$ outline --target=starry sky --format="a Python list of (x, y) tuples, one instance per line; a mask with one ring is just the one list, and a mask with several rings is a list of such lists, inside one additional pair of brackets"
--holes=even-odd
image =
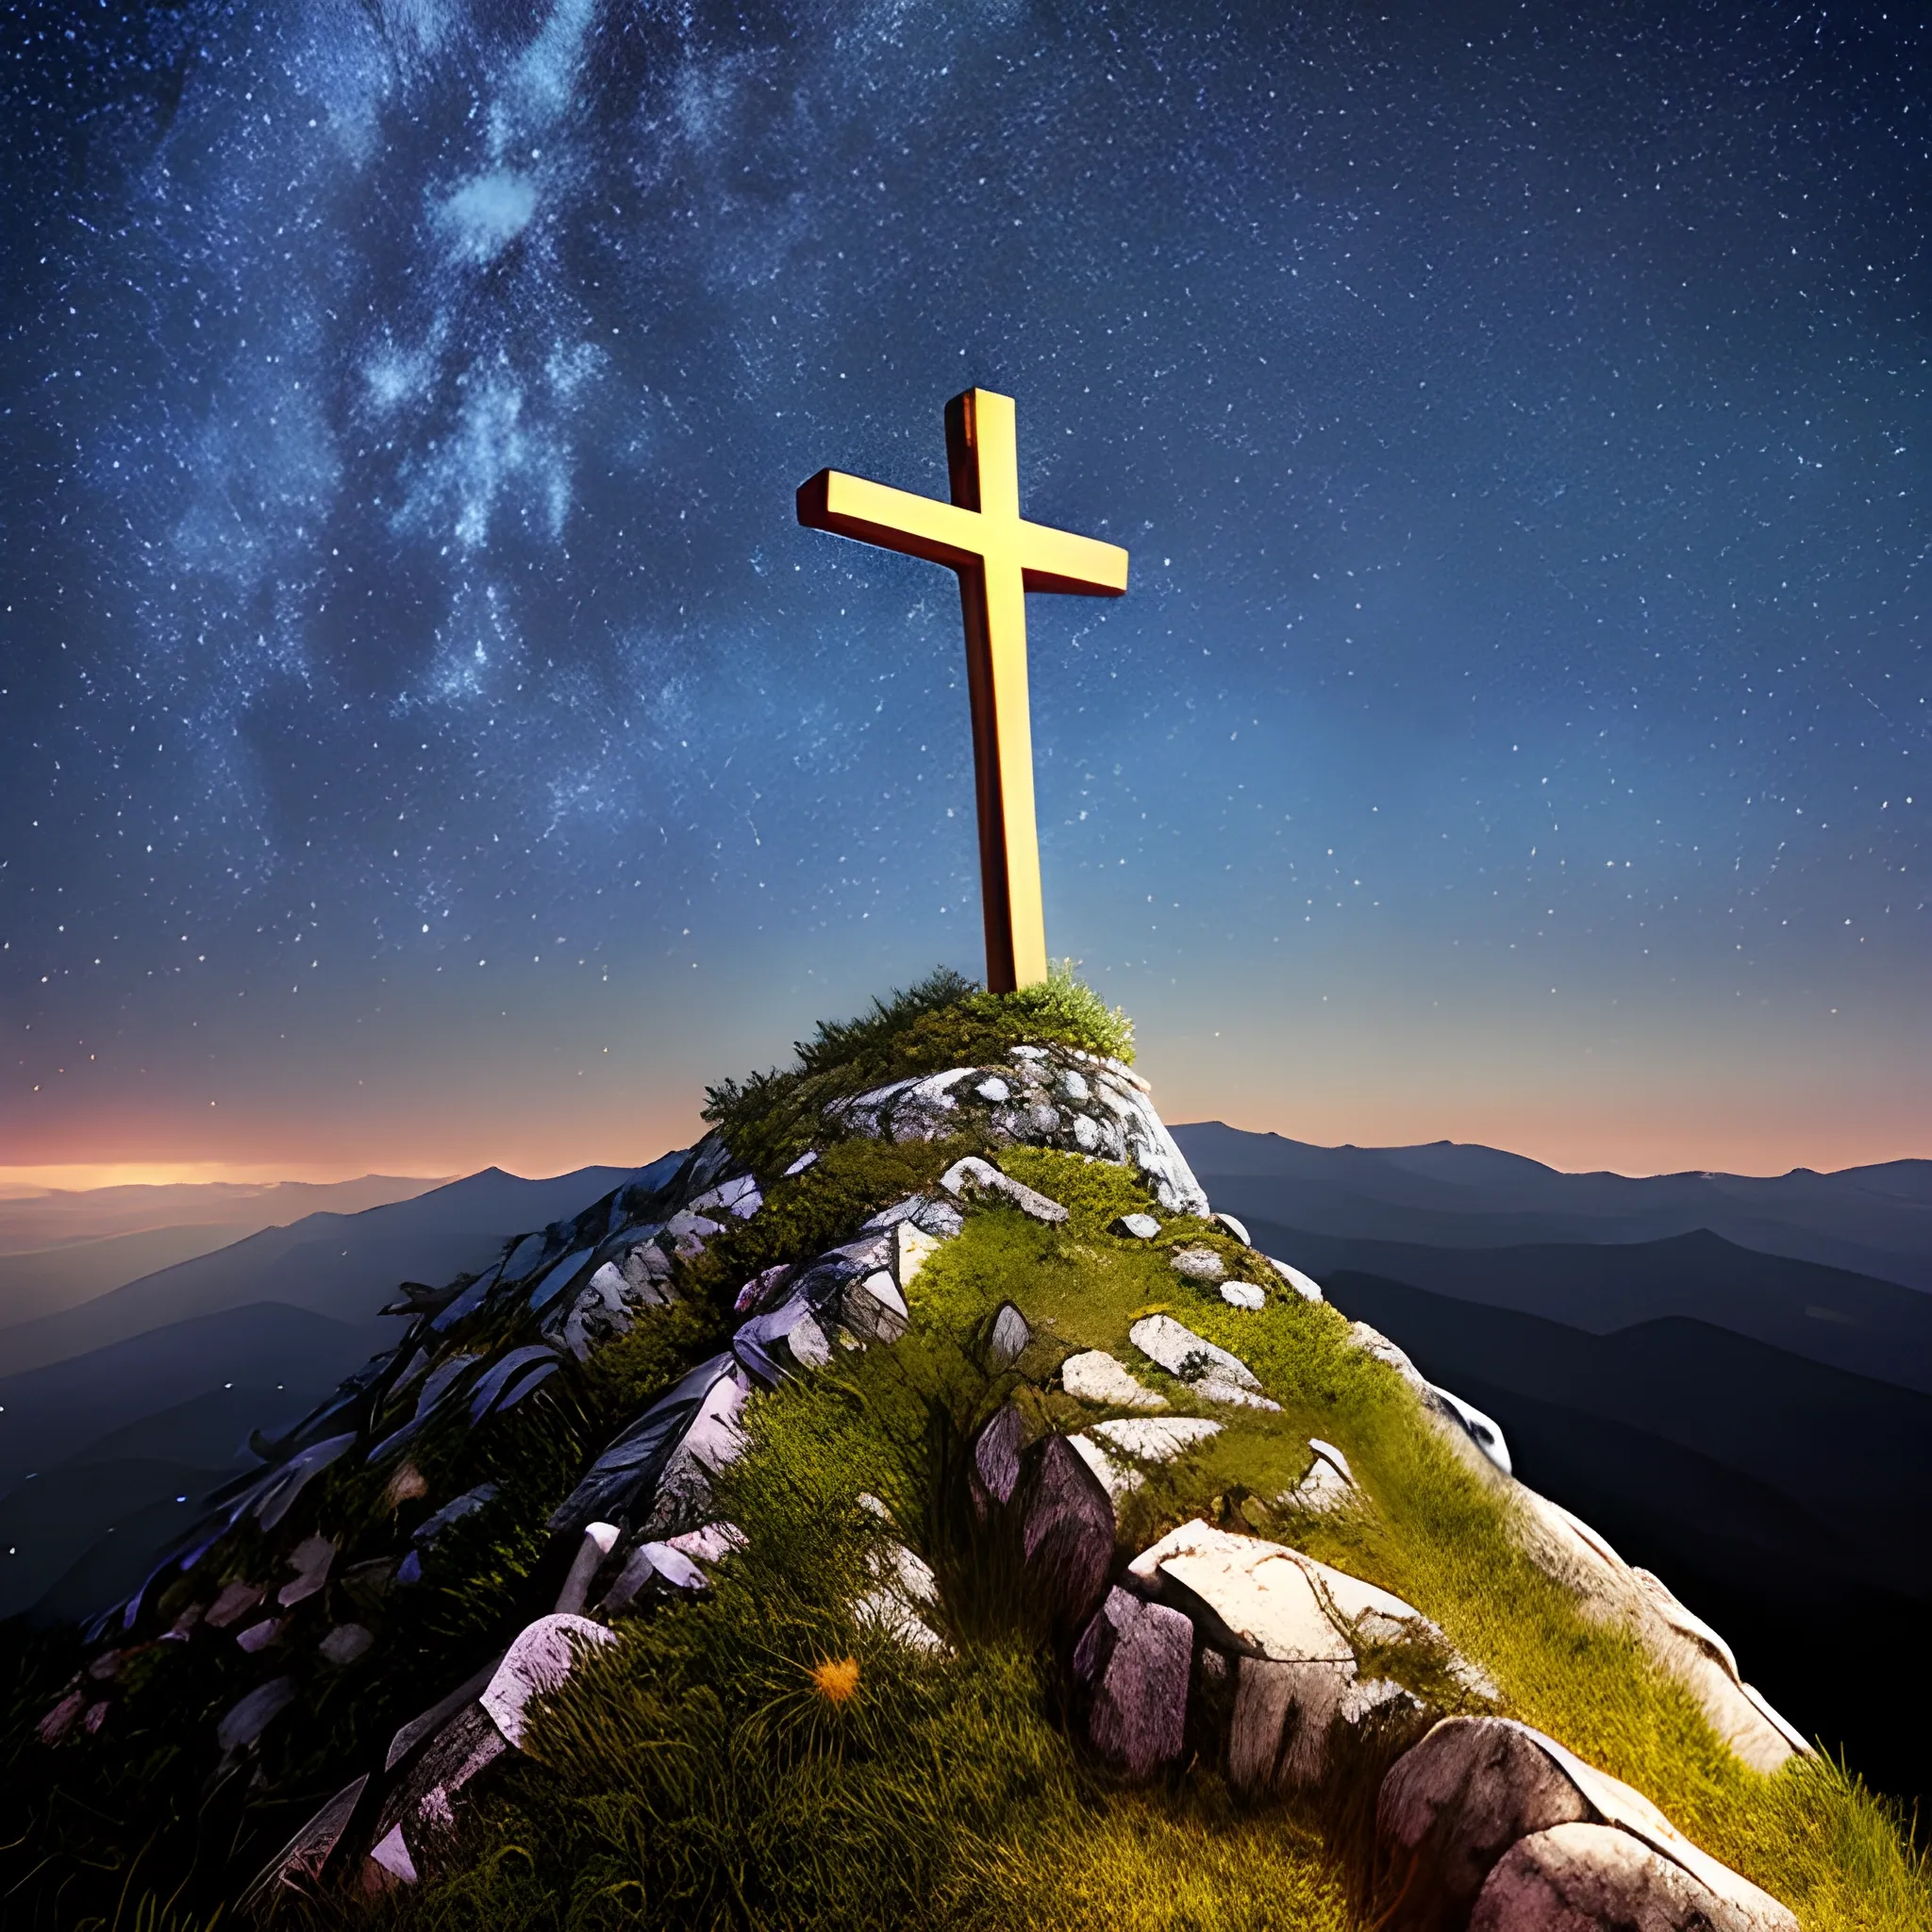
[(1161, 1108), (1326, 1141), (1484, 1140), (1572, 1167), (1779, 1169), (1932, 1154), (1932, 660), (1928, 25), (1917, 8), (1726, 4), (974, 6), (836, 0), (788, 8), (572, 0), (275, 0), (250, 5), (9, 5), (0, 67), (0, 1166), (328, 1174), (641, 1161), (692, 1134), (705, 1081), (782, 1058), (798, 1033), (941, 962), (981, 970), (971, 764), (957, 593), (947, 572), (795, 526), (792, 491), (823, 464), (942, 495), (944, 400), (974, 382), (1016, 396), (1024, 511), (1131, 550), (1125, 599), (1031, 598), (1028, 622), (1049, 947), (1133, 1013)]

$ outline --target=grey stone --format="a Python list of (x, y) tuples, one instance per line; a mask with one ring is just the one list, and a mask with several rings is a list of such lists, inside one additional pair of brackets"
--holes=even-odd
[(1428, 1385), (1428, 1398), (1437, 1410), (1464, 1431), (1487, 1458), (1506, 1474), (1512, 1474), (1511, 1458), (1500, 1425), (1483, 1412), (1453, 1393), (1435, 1385)]
[(325, 1586), (337, 1550), (335, 1540), (312, 1534), (298, 1543), (288, 1557), (294, 1576), (277, 1591), (277, 1600), (283, 1607), (290, 1607), (320, 1592)]
[(375, 1641), (374, 1634), (367, 1626), (358, 1623), (346, 1623), (330, 1630), (318, 1646), (319, 1653), (325, 1662), (336, 1668), (344, 1668), (356, 1662), (370, 1650)]
[(582, 1647), (605, 1646), (617, 1641), (608, 1629), (579, 1615), (552, 1614), (528, 1624), (515, 1639), (477, 1700), (508, 1744), (522, 1748), (525, 1710), (530, 1700), (558, 1690), (573, 1671)]
[(540, 1312), (567, 1286), (580, 1268), (592, 1257), (593, 1249), (584, 1246), (569, 1253), (546, 1271), (529, 1296), (528, 1306), (531, 1312)]
[(503, 1658), (501, 1653), (481, 1666), (472, 1676), (418, 1717), (400, 1727), (391, 1740), (385, 1758), (384, 1773), (391, 1772), (425, 1740), (440, 1731), (461, 1708), (474, 1703), (492, 1678)]
[(1068, 1357), (1061, 1365), (1061, 1381), (1067, 1392), (1081, 1400), (1112, 1407), (1157, 1408), (1167, 1407), (1167, 1399), (1140, 1382), (1123, 1364), (1105, 1351), (1090, 1350)]
[[(1518, 1840), (1491, 1871), (1468, 1921), (1470, 1932), (1754, 1932), (1767, 1923), (1761, 1915), (1745, 1916), (1674, 1863), (1628, 1833), (1613, 1827), (1578, 1822), (1558, 1824)], [(1796, 1932), (1797, 1921), (1786, 1912), (1782, 1921)]]
[(1002, 1303), (995, 1315), (988, 1343), (989, 1357), (996, 1367), (1007, 1368), (1021, 1356), (1031, 1341), (1032, 1332), (1023, 1314), (1009, 1300)]
[(1187, 1617), (1161, 1605), (1146, 1603), (1115, 1587), (1087, 1626), (1072, 1657), (1074, 1677), (1089, 1691), (1088, 1735), (1096, 1751), (1135, 1778), (1144, 1778), (1182, 1755), (1193, 1649), (1193, 1629)]
[(745, 1391), (736, 1357), (728, 1353), (712, 1357), (695, 1369), (622, 1432), (591, 1467), (578, 1486), (548, 1520), (551, 1530), (577, 1534), (592, 1520), (616, 1520), (654, 1494), (674, 1455), (722, 1382), (733, 1382), (733, 1390), (720, 1400), (734, 1417)]
[(990, 1500), (1003, 1506), (1010, 1502), (1019, 1482), (1024, 1423), (1017, 1407), (1008, 1403), (983, 1427), (974, 1447), (973, 1478), (977, 1487), (976, 1501)]
[(326, 1439), (305, 1449), (279, 1469), (261, 1490), (254, 1504), (254, 1513), (266, 1530), (275, 1528), (296, 1502), (305, 1487), (358, 1441), (358, 1434), (351, 1432)]
[(1376, 1834), (1381, 1855), (1401, 1881), (1402, 1905), (1389, 1921), (1389, 1932), (1453, 1932), (1463, 1925), (1491, 1869), (1510, 1845), (1530, 1833), (1592, 1817), (1591, 1808), (1562, 1770), (1524, 1732), (1497, 1721), (1454, 1717), (1441, 1722), (1396, 1763), (1384, 1778), (1377, 1799)]
[(1221, 1432), (1224, 1424), (1210, 1420), (1183, 1417), (1161, 1418), (1141, 1417), (1102, 1422), (1094, 1425), (1093, 1432), (1111, 1449), (1142, 1461), (1163, 1462), (1173, 1459)]
[(255, 1688), (229, 1708), (217, 1725), (217, 1740), (225, 1754), (232, 1754), (257, 1741), (275, 1717), (294, 1701), (297, 1690), (292, 1677), (278, 1676)]
[(463, 1492), (443, 1506), (418, 1526), (412, 1535), (412, 1541), (423, 1548), (431, 1545), (453, 1524), (494, 1501), (498, 1493), (497, 1485), (485, 1482)]
[(511, 1382), (536, 1363), (557, 1360), (555, 1350), (545, 1343), (534, 1343), (514, 1348), (491, 1364), (472, 1389), (470, 1413), (473, 1426), (493, 1408)]
[(1209, 1379), (1251, 1391), (1259, 1386), (1248, 1367), (1229, 1352), (1210, 1343), (1168, 1316), (1155, 1314), (1133, 1324), (1128, 1335), (1135, 1345), (1165, 1370), (1183, 1381), (1195, 1382)]
[(1118, 1217), (1110, 1225), (1108, 1231), (1114, 1234), (1142, 1240), (1151, 1240), (1158, 1236), (1161, 1224), (1148, 1213), (1136, 1212)]
[(1030, 1574), (1041, 1582), (1053, 1621), (1064, 1628), (1078, 1627), (1096, 1607), (1113, 1561), (1115, 1531), (1114, 1508), (1104, 1486), (1062, 1436), (1049, 1436), (1040, 1445), (1024, 1488), (1021, 1532), (1022, 1551)]
[(733, 1341), (734, 1352), (746, 1368), (771, 1388), (794, 1372), (822, 1368), (832, 1358), (829, 1341), (808, 1297), (802, 1292), (796, 1292), (769, 1313), (753, 1319), (738, 1330)]
[(1072, 1119), (1071, 1125), (1077, 1149), (1083, 1153), (1093, 1154), (1103, 1149), (1105, 1137), (1099, 1124), (1090, 1116), (1084, 1113), (1075, 1113)]
[(583, 1610), (597, 1571), (619, 1541), (622, 1533), (617, 1525), (604, 1522), (591, 1522), (586, 1528), (555, 1606), (556, 1612), (575, 1614)]
[(782, 1177), (789, 1178), (801, 1174), (817, 1162), (819, 1156), (815, 1149), (808, 1149), (791, 1163), (785, 1170)]
[(1237, 1660), (1237, 1686), (1228, 1740), (1228, 1776), (1235, 1789), (1245, 1796), (1280, 1789), (1300, 1790), (1317, 1784), (1325, 1770), (1330, 1729), (1357, 1675), (1354, 1658), (1289, 1660), (1241, 1655)]
[(256, 1879), (242, 1900), (244, 1910), (258, 1912), (284, 1887), (300, 1890), (317, 1878), (347, 1829), (370, 1778), (366, 1772), (334, 1795), (298, 1831)]
[(1312, 1278), (1291, 1265), (1265, 1256), (1269, 1264), (1303, 1300), (1320, 1304), (1324, 1298), (1322, 1289)]
[(989, 1162), (977, 1157), (969, 1156), (955, 1163), (941, 1178), (940, 1186), (958, 1197), (975, 1191), (985, 1191), (1003, 1198), (1034, 1219), (1052, 1224), (1063, 1224), (1070, 1217), (1068, 1208), (1001, 1173)]
[(1222, 1299), (1231, 1306), (1249, 1311), (1261, 1310), (1266, 1305), (1266, 1291), (1256, 1284), (1240, 1280), (1232, 1280), (1222, 1283), (1220, 1291)]
[(990, 1103), (1004, 1104), (1011, 1098), (1011, 1088), (1006, 1080), (996, 1075), (992, 1075), (980, 1082), (974, 1091), (979, 1096)]
[(1062, 1098), (1076, 1105), (1084, 1106), (1091, 1097), (1089, 1085), (1084, 1075), (1074, 1068), (1062, 1071), (1057, 1089)]
[(394, 1826), (373, 1845), (369, 1854), (370, 1860), (396, 1882), (411, 1885), (417, 1884), (419, 1875), (407, 1841), (399, 1825)]
[(1176, 1250), (1171, 1257), (1171, 1266), (1186, 1278), (1204, 1283), (1219, 1283), (1226, 1274), (1225, 1265), (1218, 1255), (1208, 1249), (1195, 1247)]

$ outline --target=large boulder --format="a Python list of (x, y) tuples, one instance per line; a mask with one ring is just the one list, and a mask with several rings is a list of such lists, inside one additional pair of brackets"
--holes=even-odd
[(1571, 1822), (1521, 1839), (1496, 1864), (1480, 1892), (1467, 1924), (1470, 1932), (1749, 1932), (1762, 1921), (1744, 1916), (1677, 1865), (1624, 1830), (1603, 1825)]
[(1647, 1798), (1525, 1724), (1499, 1718), (1443, 1719), (1390, 1770), (1377, 1798), (1378, 1856), (1399, 1896), (1383, 1922), (1391, 1932), (1461, 1932), (1514, 1846), (1579, 1826), (1603, 1827), (1680, 1871), (1696, 1890), (1723, 1908), (1697, 1919), (1643, 1915), (1641, 1884), (1631, 1894), (1633, 1908), (1623, 1916), (1537, 1919), (1529, 1914), (1537, 1898), (1574, 1897), (1579, 1912), (1593, 1899), (1615, 1901), (1615, 1871), (1647, 1872), (1649, 1867), (1619, 1849), (1599, 1881), (1575, 1879), (1576, 1845), (1603, 1840), (1563, 1840), (1545, 1869), (1534, 1852), (1497, 1894), (1513, 1916), (1493, 1920), (1493, 1932), (1536, 1926), (1648, 1928), (1704, 1925), (1711, 1932), (1797, 1932), (1796, 1921), (1781, 1904), (1690, 1841)]
[(1089, 1624), (1073, 1656), (1074, 1680), (1088, 1694), (1087, 1735), (1100, 1755), (1138, 1779), (1182, 1755), (1193, 1651), (1193, 1625), (1180, 1612), (1140, 1600), (1116, 1587)]
[(1115, 1511), (1105, 1487), (1063, 1436), (1048, 1436), (1032, 1453), (1021, 1502), (1021, 1545), (1027, 1571), (1040, 1588), (1052, 1623), (1066, 1631), (1081, 1626), (1099, 1602), (1114, 1559)]

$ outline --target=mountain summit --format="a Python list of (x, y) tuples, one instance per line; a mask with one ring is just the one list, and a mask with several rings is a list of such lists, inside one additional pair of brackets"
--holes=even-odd
[(803, 1044), (795, 1067), (711, 1091), (712, 1133), (675, 1166), (618, 1186), (579, 1215), (510, 1239), (483, 1270), (398, 1291), (408, 1330), (226, 1486), (134, 1592), (81, 1628), (17, 1637), (9, 1724), (8, 1924), (53, 1925), (120, 1910), (158, 1927), (238, 1909), (306, 1923), (794, 1926), (1241, 1925), (1824, 1927), (1928, 1923), (1932, 1891), (1887, 1810), (1743, 1683), (1725, 1641), (1579, 1520), (1515, 1480), (1502, 1429), (1212, 1207), (1130, 1064), (1131, 1029), (1069, 976), (996, 997), (944, 974)]

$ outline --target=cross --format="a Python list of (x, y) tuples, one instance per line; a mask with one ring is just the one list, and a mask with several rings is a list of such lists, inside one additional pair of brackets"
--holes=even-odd
[(799, 487), (796, 510), (801, 524), (944, 564), (958, 576), (965, 630), (975, 768), (988, 990), (1007, 992), (1047, 978), (1028, 704), (1024, 591), (1122, 595), (1127, 584), (1128, 555), (1120, 547), (1023, 520), (1020, 514), (1013, 399), (976, 387), (953, 399), (944, 410), (952, 502), (942, 503), (827, 469)]

